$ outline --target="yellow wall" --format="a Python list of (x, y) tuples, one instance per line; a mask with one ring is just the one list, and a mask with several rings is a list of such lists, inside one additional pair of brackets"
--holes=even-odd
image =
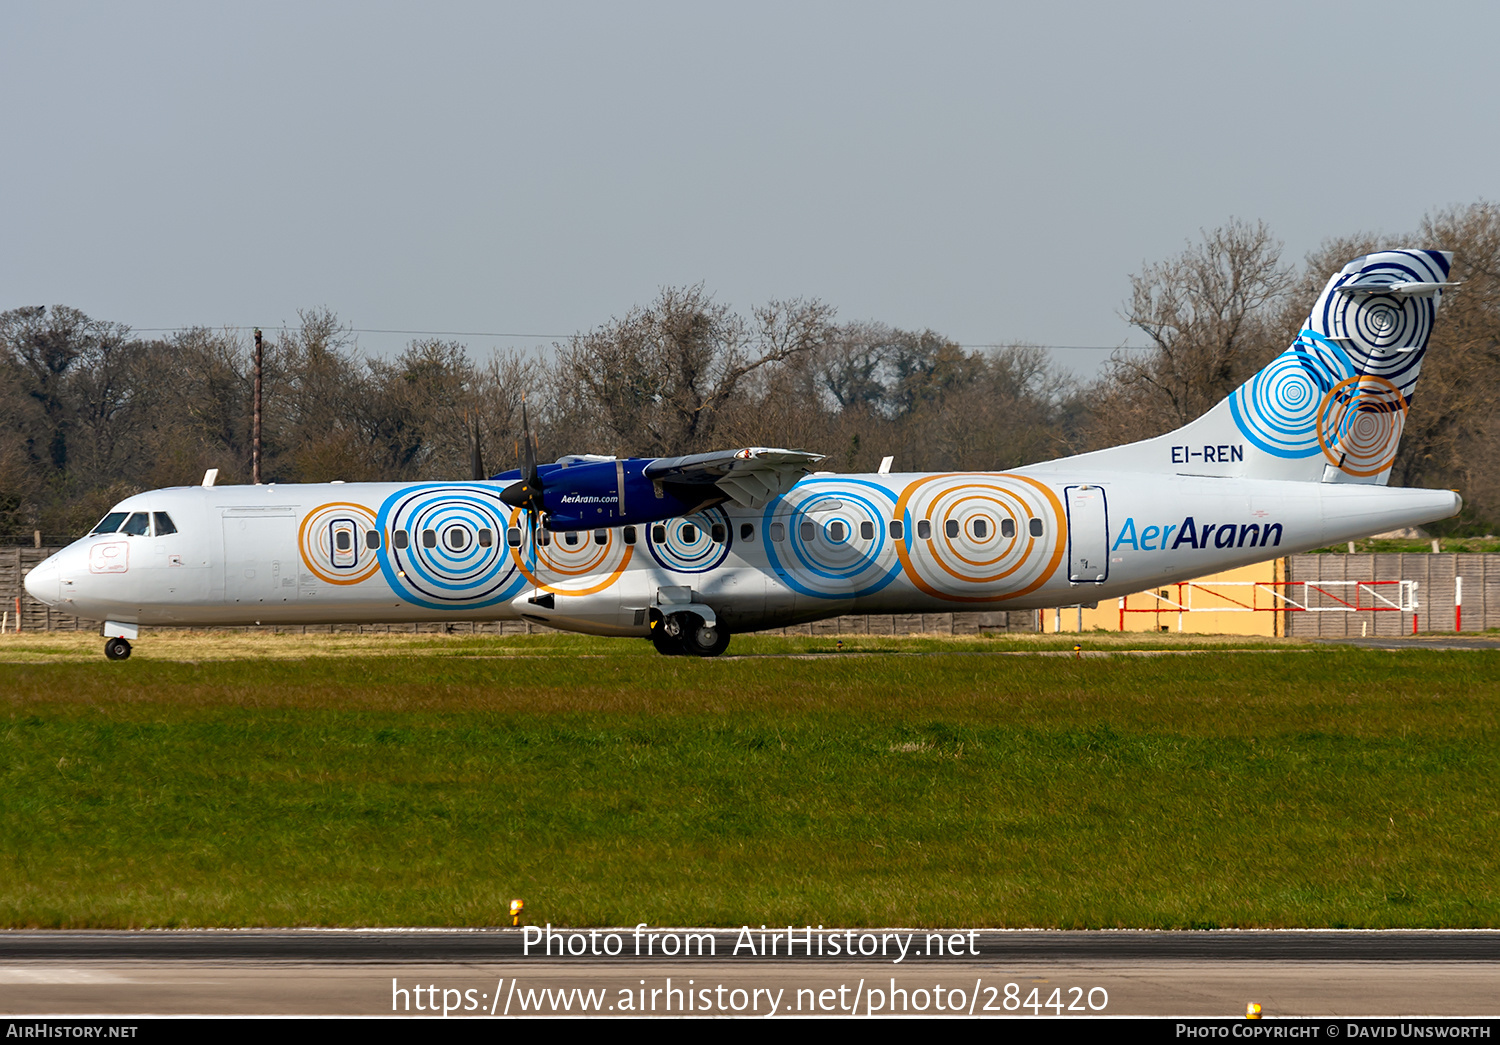
[[(1124, 613), (1124, 630), (1136, 632), (1180, 631), (1187, 633), (1275, 636), (1281, 634), (1283, 614), (1263, 610), (1279, 603), (1268, 590), (1224, 582), (1251, 582), (1262, 583), (1285, 580), (1285, 559), (1277, 559), (1197, 579), (1189, 584), (1167, 584), (1132, 595), (1123, 601), (1131, 612)], [(1102, 600), (1096, 608), (1066, 608), (1039, 611), (1043, 632), (1076, 632), (1082, 630), (1121, 631), (1120, 599)], [(1237, 603), (1262, 607), (1260, 612), (1226, 612)], [(1177, 612), (1178, 603), (1192, 606), (1192, 612)], [(1167, 599), (1153, 598), (1152, 593), (1167, 592)], [(1138, 609), (1153, 612), (1132, 612)]]

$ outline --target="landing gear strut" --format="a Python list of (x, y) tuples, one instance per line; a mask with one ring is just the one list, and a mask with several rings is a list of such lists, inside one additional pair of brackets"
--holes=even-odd
[(122, 637), (113, 637), (106, 640), (104, 651), (107, 658), (113, 660), (123, 660), (129, 658), (132, 650), (129, 641)]
[(680, 656), (686, 653), (679, 639), (666, 634), (660, 624), (652, 631), (651, 640), (657, 652), (664, 656)]

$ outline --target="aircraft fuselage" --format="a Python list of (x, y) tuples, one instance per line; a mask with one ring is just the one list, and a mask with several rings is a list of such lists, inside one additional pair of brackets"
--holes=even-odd
[(1018, 610), (1093, 602), (1374, 533), (1448, 517), (1459, 509), (1458, 495), (1445, 491), (1176, 475), (1084, 473), (1038, 467), (999, 473), (811, 475), (757, 510), (731, 504), (648, 525), (538, 534), (535, 547), (524, 514), (498, 499), (505, 482), (277, 485), (174, 488), (143, 493), (121, 502), (115, 512), (166, 514), (175, 533), (97, 534), (73, 543), (32, 572), (25, 583), (33, 596), (80, 616), (134, 625), (267, 624), (530, 619), (559, 629), (602, 635), (647, 636), (653, 620), (682, 607), (735, 633), (847, 614)]

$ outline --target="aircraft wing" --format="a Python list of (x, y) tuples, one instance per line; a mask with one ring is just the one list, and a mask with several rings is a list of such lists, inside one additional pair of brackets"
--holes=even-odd
[(659, 458), (646, 465), (642, 474), (653, 481), (699, 485), (715, 485), (735, 503), (748, 508), (759, 508), (788, 489), (825, 456), (804, 451), (774, 448), (752, 447), (735, 450), (705, 453), (672, 458)]

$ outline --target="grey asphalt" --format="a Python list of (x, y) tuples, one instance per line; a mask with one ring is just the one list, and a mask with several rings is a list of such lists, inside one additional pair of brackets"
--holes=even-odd
[[(1270, 1016), (1493, 1016), (1500, 1013), (1500, 931), (1238, 931), (1160, 932), (946, 931), (941, 955), (922, 930), (838, 931), (844, 944), (888, 945), (887, 957), (816, 957), (796, 957), (751, 955), (740, 932), (711, 929), (711, 957), (636, 957), (631, 927), (578, 933), (574, 957), (523, 955), (525, 936), (517, 930), (255, 930), (113, 932), (0, 932), (0, 1011), (12, 1016), (297, 1015), (433, 1016), (510, 1016), (572, 1013), (682, 1015), (686, 997), (697, 1003), (691, 1015), (803, 1014), (825, 1016), (885, 1014), (1009, 1015), (1237, 1017), (1254, 1001)], [(913, 933), (900, 962), (888, 937)], [(619, 957), (593, 954), (616, 932)], [(648, 933), (679, 935), (694, 930), (651, 928)], [(760, 926), (750, 931), (759, 950)]]

